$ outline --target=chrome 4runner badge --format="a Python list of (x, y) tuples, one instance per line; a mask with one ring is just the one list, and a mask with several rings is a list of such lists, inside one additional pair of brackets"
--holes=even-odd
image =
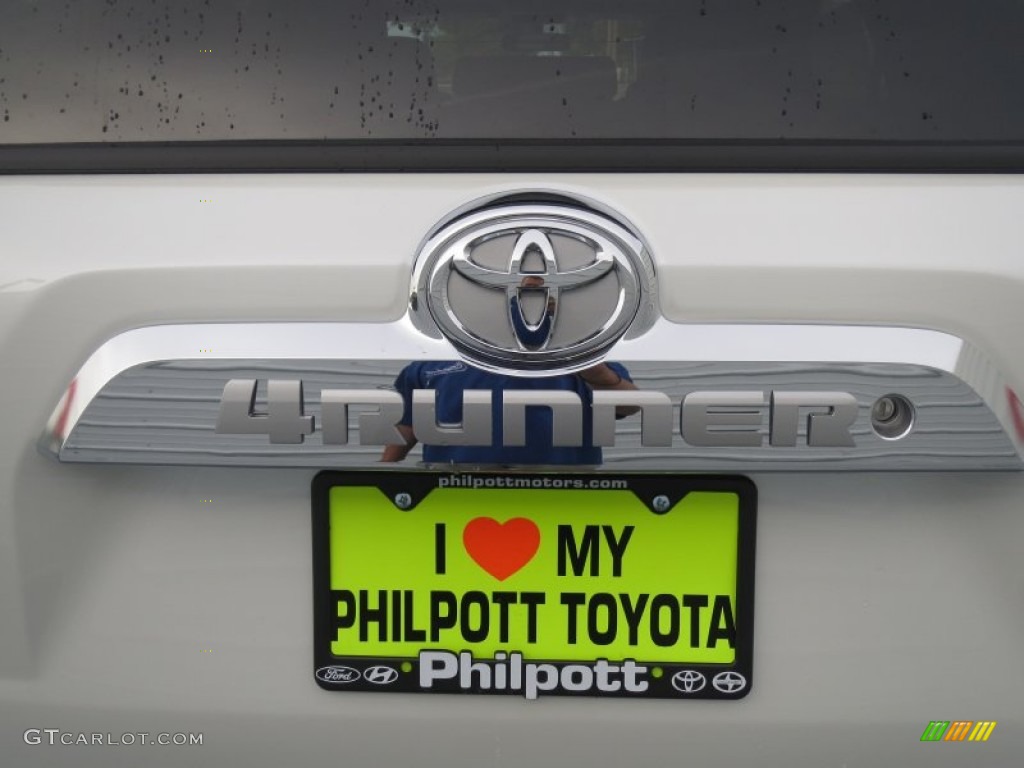
[[(679, 402), (679, 434), (691, 446), (744, 447), (792, 447), (803, 441), (808, 447), (846, 447), (855, 445), (850, 430), (859, 413), (857, 399), (848, 392), (698, 391), (687, 393)], [(412, 433), (421, 441), (435, 444), (480, 446), (525, 444), (525, 408), (540, 405), (551, 409), (555, 425), (552, 437), (555, 446), (577, 446), (582, 444), (584, 409), (579, 396), (556, 390), (502, 391), (497, 395), (511, 423), (499, 438), (492, 426), (492, 405), (495, 394), (490, 390), (466, 390), (462, 396), (462, 423), (438, 425), (436, 414), (436, 392), (418, 388), (412, 395)], [(305, 413), (303, 382), (272, 379), (267, 383), (267, 413), (254, 413), (258, 381), (253, 379), (233, 379), (224, 386), (216, 427), (218, 434), (265, 434), (270, 443), (297, 444), (316, 430), (316, 417)], [(404, 409), (400, 394), (383, 390), (324, 390), (320, 393), (323, 445), (348, 444), (351, 406), (367, 406), (377, 410), (359, 415), (358, 440), (361, 445), (382, 445), (405, 442), (396, 428)], [(615, 445), (616, 407), (635, 407), (641, 412), (640, 441), (642, 446), (672, 446), (673, 402), (667, 394), (653, 391), (609, 390), (592, 393), (593, 407), (588, 409), (595, 445)], [(767, 442), (762, 432), (768, 426)]]
[(694, 698), (738, 698), (750, 691), (751, 679), (755, 489), (741, 478), (629, 474), (486, 474), (377, 472), (322, 472), (314, 482), (315, 678), (322, 687), (334, 690), (516, 694), (531, 699), (546, 695)]

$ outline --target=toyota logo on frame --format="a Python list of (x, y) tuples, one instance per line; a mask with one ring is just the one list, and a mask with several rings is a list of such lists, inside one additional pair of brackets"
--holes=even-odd
[(671, 680), (672, 686), (678, 691), (685, 694), (697, 693), (705, 688), (706, 684), (706, 677), (701, 672), (694, 670), (683, 670), (674, 674)]

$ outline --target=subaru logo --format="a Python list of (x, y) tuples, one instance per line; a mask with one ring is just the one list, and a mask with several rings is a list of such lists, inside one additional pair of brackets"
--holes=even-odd
[(695, 670), (684, 670), (674, 674), (670, 681), (672, 685), (678, 692), (689, 694), (701, 691), (706, 685), (706, 677), (701, 673)]
[(356, 669), (350, 667), (334, 665), (318, 668), (315, 673), (316, 678), (322, 682), (336, 684), (345, 684), (354, 682), (360, 679), (361, 673)]
[(654, 269), (643, 242), (623, 224), (579, 206), (511, 204), (489, 208), (459, 219), (438, 231), (420, 250), (414, 277), (411, 318), (419, 329), (431, 335), (445, 337), (466, 360), (484, 369), (520, 375), (542, 375), (580, 370), (602, 360), (620, 338), (637, 336), (654, 324)]
[(399, 674), (394, 668), (382, 665), (367, 668), (363, 672), (363, 679), (371, 683), (378, 685), (387, 685), (394, 682), (398, 678)]
[(738, 692), (745, 688), (747, 684), (745, 677), (737, 672), (731, 670), (717, 673), (711, 682), (715, 689), (722, 693), (730, 694)]

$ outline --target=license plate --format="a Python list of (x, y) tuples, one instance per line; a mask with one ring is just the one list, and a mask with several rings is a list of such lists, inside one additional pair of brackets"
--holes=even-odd
[(604, 474), (395, 472), (386, 471), (322, 472), (313, 481), (315, 678), (326, 690), (514, 694), (532, 699), (544, 695), (736, 699), (748, 694), (751, 684), (756, 489), (746, 478), (659, 474)]

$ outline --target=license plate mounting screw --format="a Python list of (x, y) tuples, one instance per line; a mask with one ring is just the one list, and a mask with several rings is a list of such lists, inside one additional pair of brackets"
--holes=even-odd
[(669, 510), (671, 503), (667, 495), (656, 495), (652, 500), (652, 506), (655, 512), (659, 513), (663, 513)]
[(396, 506), (402, 509), (409, 509), (412, 505), (412, 498), (410, 494), (402, 492), (396, 494), (393, 499)]

